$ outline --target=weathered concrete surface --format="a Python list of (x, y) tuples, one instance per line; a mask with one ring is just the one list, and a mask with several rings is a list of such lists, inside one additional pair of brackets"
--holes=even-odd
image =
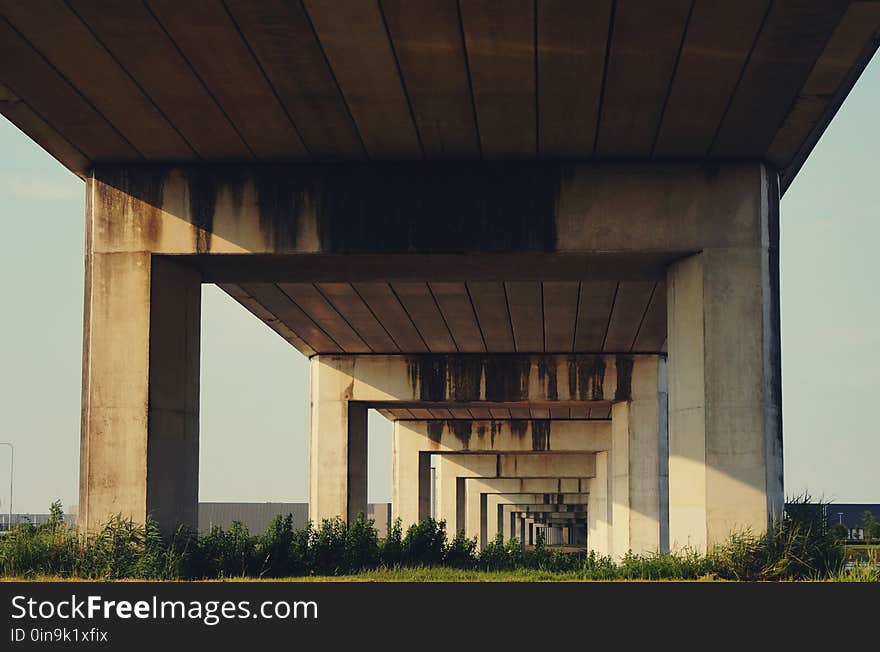
[(80, 472), (79, 526), (89, 530), (101, 527), (115, 513), (142, 523), (150, 515), (167, 533), (182, 524), (197, 528), (200, 305), (200, 276), (192, 270), (144, 253), (91, 254), (87, 255)]
[(426, 164), (370, 164), (195, 167), (185, 168), (98, 166), (87, 181), (94, 198), (95, 252), (148, 251), (159, 254), (410, 254), (566, 252), (694, 252), (703, 248), (753, 245), (760, 241), (760, 224), (753, 206), (761, 202), (760, 189), (764, 168), (758, 163), (717, 164), (710, 168), (701, 165), (524, 163)]
[[(511, 517), (518, 514), (524, 518), (526, 515), (554, 511), (585, 511), (589, 500), (589, 493), (582, 494), (561, 494), (554, 496), (560, 500), (548, 503), (544, 500), (536, 500), (534, 495), (524, 494), (487, 494), (486, 502), (487, 512), (487, 522), (486, 535), (487, 541), (493, 541), (498, 532), (502, 533), (504, 540), (508, 540), (513, 536), (520, 536)], [(544, 498), (546, 495), (536, 497)]]
[[(761, 528), (782, 502), (778, 303), (778, 196), (774, 173), (757, 162), (706, 167), (689, 165), (529, 165), (513, 168), (478, 165), (474, 169), (395, 166), (231, 166), (222, 168), (98, 167), (90, 177), (83, 408), (81, 514), (87, 528), (116, 510), (139, 519), (152, 512), (166, 524), (193, 521), (197, 482), (198, 284), (208, 270), (233, 284), (263, 278), (276, 283), (280, 269), (309, 284), (325, 278), (431, 278), (440, 256), (446, 256), (445, 273), (465, 274), (467, 279), (495, 278), (500, 256), (507, 256), (503, 273), (536, 274), (535, 260), (557, 260), (545, 267), (552, 278), (618, 278), (646, 255), (655, 268), (682, 257), (668, 272), (670, 387), (670, 536), (676, 544), (704, 548), (738, 527)], [(499, 404), (615, 402), (609, 480), (616, 536), (647, 550), (649, 540), (663, 542), (663, 468), (661, 391), (643, 399), (635, 389), (643, 359), (657, 365), (655, 356), (621, 355), (322, 355), (312, 358), (311, 518), (351, 517), (366, 508), (366, 408), (394, 404), (452, 407), (480, 403)], [(623, 508), (629, 534), (617, 528)], [(612, 267), (602, 268), (602, 256), (615, 256)]]
[(668, 433), (660, 430), (665, 421), (660, 415), (666, 411), (666, 396), (660, 396), (661, 376), (665, 374), (665, 362), (657, 357), (634, 366), (630, 401), (615, 403), (612, 408), (612, 447), (611, 451), (613, 522), (613, 548), (615, 556), (621, 556), (630, 550), (638, 554), (656, 552), (661, 549), (661, 502), (666, 501), (666, 488), (661, 486), (660, 465), (661, 442), (665, 442)]
[(392, 448), (392, 502), (395, 512), (395, 518), (400, 517), (405, 526), (430, 515), (429, 490), (429, 455), (434, 453), (467, 451), (477, 453), (496, 451), (513, 452), (591, 452), (609, 450), (611, 445), (611, 423), (606, 421), (542, 421), (517, 420), (505, 421), (408, 421), (398, 420), (393, 423)]
[[(366, 508), (366, 437), (365, 412), (368, 405), (422, 402), (449, 404), (465, 402), (552, 402), (557, 401), (624, 400), (629, 397), (632, 369), (655, 355), (546, 355), (476, 356), (332, 355), (311, 358), (311, 488), (312, 520), (341, 516), (350, 518)], [(357, 415), (357, 422), (351, 421), (351, 415)]]
[[(474, 454), (442, 454), (437, 456), (437, 464), (436, 503), (438, 520), (445, 520), (449, 532), (455, 533), (460, 529), (466, 529), (467, 497), (465, 478), (487, 479), (503, 477), (502, 464), (498, 455)], [(532, 493), (573, 494), (581, 491), (581, 481), (565, 478), (555, 483), (547, 483), (544, 478), (553, 477), (555, 461), (551, 459), (531, 464), (519, 463), (520, 470), (528, 475), (530, 465), (535, 473), (544, 473), (542, 478), (518, 478), (498, 485), (510, 488), (506, 493)], [(582, 475), (587, 467), (592, 474), (594, 466), (586, 459), (587, 455), (582, 454), (574, 456), (582, 459), (566, 461), (566, 467), (574, 466), (575, 471), (580, 470)], [(504, 469), (511, 469), (515, 463), (509, 460), (504, 463)], [(477, 511), (479, 515), (479, 498)], [(476, 533), (478, 529), (471, 528)]]
[(438, 520), (446, 520), (448, 531), (454, 533), (465, 528), (465, 497), (462, 477), (493, 477), (497, 470), (497, 459), (496, 455), (472, 454), (465, 455), (439, 455), (436, 459), (436, 508)]
[[(486, 519), (485, 535), (488, 542), (494, 540), (497, 534), (501, 533), (506, 541), (512, 536), (512, 522), (511, 515), (517, 506), (523, 513), (552, 511), (571, 511), (575, 505), (581, 505), (580, 510), (584, 511), (588, 498), (588, 494), (559, 494), (555, 495), (515, 494), (504, 494), (486, 493), (485, 498)], [(552, 495), (559, 501), (549, 502)]]
[(589, 467), (581, 476), (564, 474), (556, 477), (551, 476), (527, 478), (502, 476), (491, 478), (464, 478), (463, 484), (465, 508), (465, 534), (469, 537), (476, 537), (480, 547), (485, 546), (486, 523), (487, 519), (486, 498), (487, 494), (502, 493), (585, 493), (588, 481), (595, 469)]
[(508, 420), (461, 420), (399, 420), (394, 422), (395, 437), (412, 441), (411, 448), (437, 453), (467, 451), (475, 453), (492, 452), (589, 452), (609, 450), (611, 445), (611, 421), (514, 419)]
[(351, 518), (366, 510), (367, 501), (366, 488), (366, 405), (351, 402), (351, 378), (344, 371), (312, 359), (310, 367), (311, 379), (310, 508), (310, 519), (316, 522), (336, 517)]
[(759, 533), (767, 527), (768, 517), (780, 516), (783, 503), (778, 255), (778, 188), (769, 180), (762, 185), (762, 201), (753, 209), (761, 227), (761, 239), (757, 246), (706, 249), (671, 266), (668, 276), (669, 346), (669, 451), (670, 537), (673, 547), (690, 546), (700, 551), (723, 540), (733, 531), (749, 528)]
[(588, 484), (589, 495), (588, 512), (588, 533), (587, 540), (589, 549), (602, 556), (610, 556), (613, 551), (612, 529), (613, 523), (613, 502), (611, 498), (614, 489), (611, 468), (611, 452), (598, 452), (596, 456), (596, 475)]

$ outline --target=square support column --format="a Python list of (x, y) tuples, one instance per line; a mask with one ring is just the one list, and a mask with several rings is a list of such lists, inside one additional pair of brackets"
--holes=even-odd
[(610, 556), (612, 552), (612, 504), (609, 499), (611, 478), (610, 473), (610, 454), (606, 452), (596, 453), (596, 476), (589, 481), (588, 526), (588, 550), (594, 550), (599, 556)]
[[(770, 519), (780, 516), (783, 508), (783, 486), (781, 400), (781, 371), (778, 281), (778, 254), (775, 210), (764, 207), (766, 246), (758, 248), (709, 249), (671, 265), (668, 275), (668, 314), (670, 421), (669, 458), (670, 512), (670, 537), (674, 547), (690, 546), (701, 552), (725, 540), (733, 531), (765, 532)], [(776, 199), (770, 197), (769, 206), (776, 206)]]
[(630, 551), (640, 554), (657, 552), (664, 547), (661, 541), (661, 503), (667, 500), (665, 478), (661, 478), (661, 451), (665, 450), (667, 401), (664, 390), (665, 366), (659, 357), (637, 359), (632, 366), (630, 400), (614, 403), (612, 409), (611, 491), (612, 503), (612, 553), (618, 558)]
[(316, 522), (337, 517), (353, 521), (360, 512), (367, 513), (367, 404), (351, 401), (353, 381), (351, 370), (343, 363), (327, 364), (318, 356), (310, 361), (311, 382), (310, 503), (310, 519)]
[(114, 514), (142, 523), (150, 516), (167, 535), (181, 525), (197, 528), (201, 277), (197, 271), (146, 252), (88, 253), (86, 275), (80, 471), (79, 526), (89, 531), (100, 527)]
[(465, 504), (464, 477), (493, 477), (497, 471), (497, 455), (488, 455), (462, 454), (458, 455), (439, 455), (437, 463), (437, 479), (436, 483), (437, 493), (437, 506), (438, 520), (445, 521), (447, 525), (447, 531), (452, 537), (460, 530), (465, 530)]
[(399, 421), (394, 421), (392, 428), (392, 521), (400, 518), (404, 529), (431, 516), (431, 469), (430, 464), (431, 452), (422, 450), (423, 440), (408, 429)]

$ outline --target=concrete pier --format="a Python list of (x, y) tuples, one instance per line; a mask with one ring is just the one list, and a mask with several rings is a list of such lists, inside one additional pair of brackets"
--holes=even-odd
[(101, 527), (115, 513), (142, 523), (150, 515), (167, 532), (181, 525), (197, 528), (199, 441), (199, 365), (201, 277), (196, 271), (171, 261), (136, 252), (92, 253), (87, 258), (82, 433), (81, 442), (79, 523), (89, 529)]
[(771, 518), (782, 516), (783, 484), (779, 303), (777, 187), (768, 179), (762, 186), (763, 201), (755, 210), (756, 229), (761, 237), (750, 246), (720, 249), (708, 248), (669, 267), (669, 444), (670, 538), (674, 547), (687, 546), (700, 550), (725, 540), (733, 530), (763, 531)]

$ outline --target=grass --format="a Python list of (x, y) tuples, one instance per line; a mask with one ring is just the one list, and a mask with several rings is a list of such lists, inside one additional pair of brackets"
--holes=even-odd
[[(519, 569), (503, 571), (492, 571), (431, 566), (411, 568), (381, 568), (366, 570), (356, 574), (333, 575), (296, 576), (276, 578), (231, 577), (219, 579), (199, 580), (179, 580), (177, 581), (220, 582), (290, 582), (315, 583), (342, 582), (439, 582), (575, 582), (598, 581), (635, 581), (629, 579), (607, 580), (597, 580), (585, 579), (582, 574), (574, 571), (558, 572), (533, 569)], [(25, 578), (13, 576), (0, 576), (0, 582), (18, 582), (22, 581), (45, 582), (56, 582), (60, 581), (85, 582), (102, 581), (93, 579), (72, 578), (56, 575), (38, 575)], [(718, 581), (716, 577), (706, 576), (692, 580), (664, 580), (667, 581)], [(143, 580), (124, 579), (115, 581), (122, 582)]]
[[(616, 578), (596, 579), (576, 571), (565, 571), (559, 572), (535, 569), (521, 569), (502, 571), (493, 571), (439, 567), (419, 567), (415, 568), (380, 568), (363, 571), (357, 574), (335, 575), (298, 576), (274, 578), (229, 577), (219, 579), (197, 580), (175, 580), (186, 582), (290, 582), (294, 583), (429, 582), (632, 582), (725, 582), (730, 581), (711, 574), (686, 579), (674, 577), (660, 579), (642, 578)], [(797, 581), (820, 582), (880, 582), (880, 572), (864, 565), (850, 571), (842, 570), (823, 577), (810, 578)], [(0, 576), (0, 582), (92, 582), (101, 580), (66, 577), (58, 575), (35, 575), (25, 578), (18, 576)], [(144, 581), (135, 579), (117, 579), (116, 582)]]

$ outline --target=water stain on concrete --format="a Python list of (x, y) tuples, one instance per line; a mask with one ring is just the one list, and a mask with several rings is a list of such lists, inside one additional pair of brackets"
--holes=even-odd
[(311, 199), (316, 193), (313, 176), (301, 168), (276, 166), (259, 167), (254, 175), (254, 182), (257, 198), (260, 230), (266, 240), (272, 243), (272, 248), (276, 250), (293, 250), (297, 245), (299, 224)]
[(579, 400), (604, 400), (604, 382), (606, 370), (605, 356), (575, 356), (575, 361), (577, 381), (577, 396)]
[(146, 247), (156, 247), (161, 240), (162, 230), (162, 221), (161, 216), (164, 199), (164, 190), (168, 173), (167, 167), (148, 167), (136, 170), (126, 167), (108, 166), (110, 167), (96, 167), (93, 171), (101, 214), (105, 219), (103, 226), (106, 230), (106, 236), (111, 242), (122, 238), (125, 231), (139, 232)]
[(551, 252), (556, 249), (556, 219), (559, 191), (560, 169), (553, 165), (494, 165), (459, 163), (454, 165), (430, 163), (414, 166), (404, 163), (339, 164), (321, 166), (320, 189), (316, 191), (321, 250), (338, 253), (388, 252), (445, 253), (490, 252), (516, 250)]
[(532, 428), (532, 451), (550, 451), (550, 420), (535, 420), (531, 422)]
[(460, 441), (464, 450), (469, 450), (473, 432), (472, 423), (470, 420), (451, 420), (446, 422), (446, 425), (459, 442)]
[(616, 370), (617, 380), (614, 401), (626, 401), (631, 399), (632, 395), (632, 374), (634, 362), (632, 356), (622, 355), (616, 355)]
[(513, 436), (520, 440), (524, 439), (529, 428), (530, 421), (528, 420), (515, 419), (510, 421), (509, 422), (509, 427)]
[(420, 355), (407, 357), (407, 369), (411, 388), (421, 401), (449, 401), (464, 402), (484, 400), (498, 402), (523, 400), (527, 399), (531, 361), (528, 356), (500, 356), (492, 358), (485, 356)]
[(433, 442), (439, 444), (441, 441), (445, 425), (445, 421), (435, 420), (429, 420), (427, 423), (427, 434), (429, 439)]
[(185, 170), (190, 219), (194, 228), (194, 245), (196, 253), (209, 253), (211, 248), (211, 240), (214, 230), (214, 214), (216, 209), (217, 187), (214, 168), (202, 168), (189, 168)]
[(554, 358), (540, 357), (537, 364), (539, 382), (545, 389), (548, 400), (558, 400), (558, 391), (556, 362)]

